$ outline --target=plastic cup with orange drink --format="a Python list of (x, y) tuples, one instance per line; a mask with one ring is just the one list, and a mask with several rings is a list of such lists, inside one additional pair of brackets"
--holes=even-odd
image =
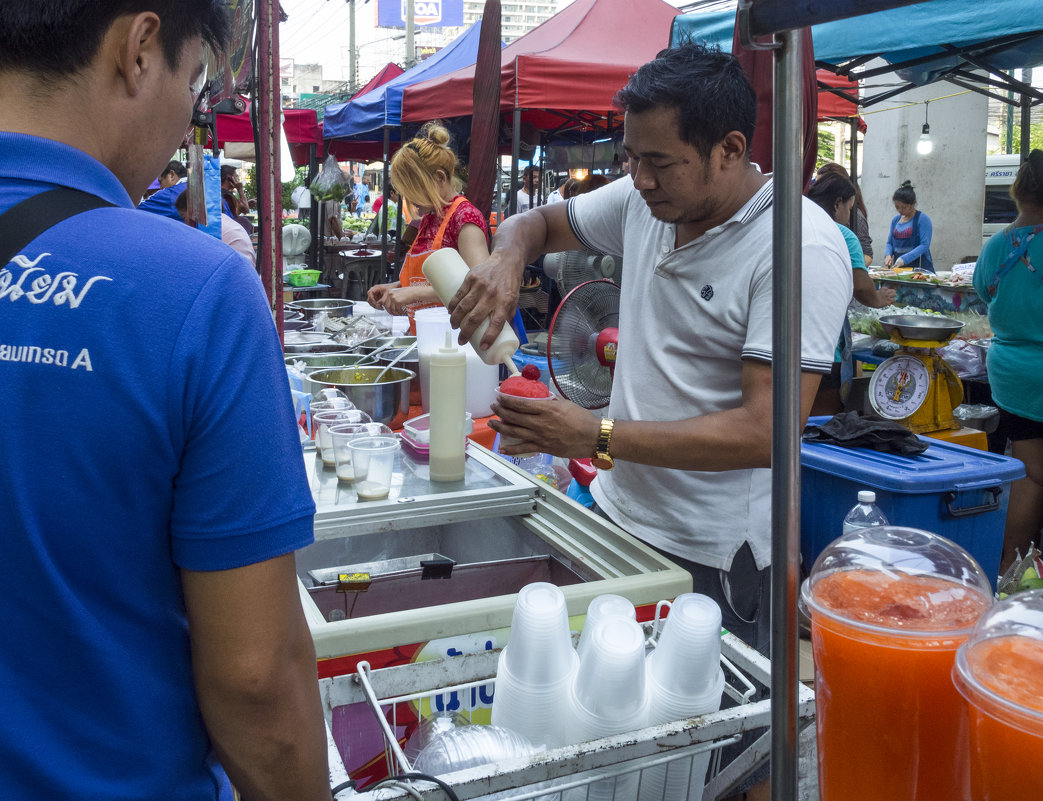
[(1043, 590), (1018, 593), (997, 604), (983, 616), (966, 642), (958, 651), (952, 674), (954, 684), (965, 700), (969, 717), (970, 801), (994, 801), (1043, 797)]
[(952, 801), (969, 797), (968, 731), (964, 706), (950, 678), (957, 650), (993, 600), (989, 581), (974, 559), (957, 544), (927, 531), (889, 526), (861, 529), (841, 537), (822, 552), (802, 588), (801, 603), (811, 620), (815, 683), (820, 801)]

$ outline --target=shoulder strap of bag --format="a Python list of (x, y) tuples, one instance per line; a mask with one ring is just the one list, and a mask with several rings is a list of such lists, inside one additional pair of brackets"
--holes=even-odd
[(95, 195), (66, 187), (61, 187), (39, 193), (13, 206), (0, 216), (0, 267), (6, 266), (22, 249), (50, 228), (68, 218), (92, 209), (116, 205)]

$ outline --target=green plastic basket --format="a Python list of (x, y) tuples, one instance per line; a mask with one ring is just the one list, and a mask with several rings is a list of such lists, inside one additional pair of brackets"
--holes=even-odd
[(287, 283), (295, 287), (304, 287), (315, 286), (318, 282), (321, 271), (317, 270), (298, 270), (285, 273), (284, 278)]

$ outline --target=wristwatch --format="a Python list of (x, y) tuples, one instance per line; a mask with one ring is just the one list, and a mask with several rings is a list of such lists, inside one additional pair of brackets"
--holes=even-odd
[(614, 461), (609, 451), (614, 424), (614, 420), (610, 418), (603, 418), (601, 421), (597, 442), (594, 455), (592, 459), (592, 464), (600, 470), (611, 470), (614, 466)]

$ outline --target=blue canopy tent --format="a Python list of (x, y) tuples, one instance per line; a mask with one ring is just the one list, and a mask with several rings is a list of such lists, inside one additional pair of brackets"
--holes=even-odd
[[(475, 64), (477, 57), (481, 20), (473, 24), (455, 40), (429, 58), (379, 87), (346, 103), (326, 107), (324, 118), (324, 138), (341, 140), (350, 139), (374, 141), (381, 138), (383, 129), (398, 129), (401, 124), (402, 98), (405, 87)], [(397, 140), (399, 132), (395, 130), (392, 138)]]
[[(873, 96), (860, 98), (859, 105), (867, 107), (916, 86), (944, 80), (1005, 102), (1011, 102), (1004, 94), (989, 90), (998, 89), (1028, 96), (1030, 106), (1043, 101), (1043, 93), (1012, 78), (1003, 71), (1043, 64), (1043, 23), (1036, 0), (931, 0), (851, 18), (824, 22), (811, 28), (817, 66), (856, 80), (893, 72), (907, 83)], [(673, 45), (688, 35), (730, 47), (735, 14), (735, 4), (681, 15), (675, 21), (672, 36)], [(887, 66), (863, 69), (866, 63), (878, 57), (888, 62)]]

